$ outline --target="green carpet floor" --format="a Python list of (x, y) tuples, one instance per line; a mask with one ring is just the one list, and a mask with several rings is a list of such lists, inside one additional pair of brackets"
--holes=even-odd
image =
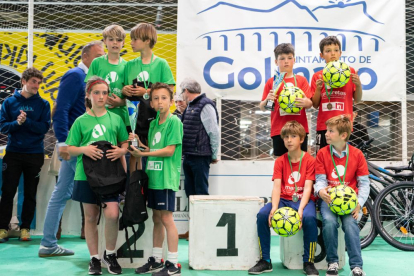
[[(37, 254), (41, 237), (33, 237), (33, 241), (29, 242), (21, 242), (16, 239), (11, 239), (6, 243), (0, 244), (0, 275), (8, 276), (11, 275), (27, 275), (31, 276), (40, 275), (61, 275), (65, 276), (76, 275), (87, 275), (87, 269), (89, 258), (88, 250), (84, 241), (76, 237), (68, 236), (64, 236), (58, 243), (64, 247), (72, 249), (76, 252), (75, 256), (48, 258), (39, 258)], [(378, 236), (373, 244), (363, 250), (364, 269), (368, 276), (383, 276), (414, 275), (414, 252), (404, 252), (394, 248), (389, 245)], [(248, 275), (246, 271), (197, 271), (188, 269), (188, 242), (184, 240), (180, 240), (179, 245), (179, 261), (182, 265), (182, 275), (194, 275), (198, 276), (211, 275), (227, 275), (231, 276), (242, 275)], [(284, 268), (280, 262), (279, 251), (279, 241), (278, 237), (272, 237), (272, 248), (271, 255), (273, 260), (274, 272), (265, 275), (304, 275), (301, 270), (289, 270)], [(348, 276), (350, 272), (349, 266), (339, 271), (341, 276)], [(134, 274), (134, 269), (124, 269), (124, 274)], [(111, 275), (105, 270), (103, 270), (103, 275)], [(325, 271), (320, 271), (320, 275), (325, 275)]]

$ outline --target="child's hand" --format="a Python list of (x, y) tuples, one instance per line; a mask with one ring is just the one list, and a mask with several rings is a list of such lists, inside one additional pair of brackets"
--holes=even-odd
[(303, 223), (302, 224), (303, 220), (303, 210), (304, 209), (300, 208), (299, 207), (298, 214), (300, 218), (301, 223), (300, 224), (299, 231), (302, 227)]
[(320, 90), (321, 90), (324, 84), (324, 82), (321, 75), (320, 77), (319, 75), (319, 79), (316, 80), (316, 88)]
[(266, 100), (269, 101), (274, 101), (276, 97), (275, 98), (274, 91), (272, 90), (270, 90), (268, 95), (267, 96)]
[(106, 103), (111, 106), (108, 108), (111, 108), (118, 107), (123, 105), (123, 102), (121, 98), (114, 94), (111, 95), (111, 96), (107, 98), (107, 102)]
[[(140, 96), (139, 93), (139, 88), (142, 88), (140, 87), (135, 87), (132, 85), (127, 85), (123, 87), (122, 92), (125, 96), (129, 97), (134, 96)], [(143, 89), (145, 90), (144, 87)]]
[(138, 141), (139, 140), (138, 136), (134, 133), (130, 132), (132, 133), (129, 133), (128, 141), (130, 141), (134, 140), (135, 137)]
[(128, 150), (131, 154), (132, 156), (136, 157), (140, 157), (144, 156), (140, 150), (136, 148), (132, 145), (128, 148)]
[(276, 212), (277, 208), (273, 207), (272, 208), (269, 214), (268, 221), (269, 227), (271, 227), (271, 221), (275, 212)]
[(103, 156), (103, 152), (95, 145), (90, 145), (83, 147), (83, 154), (89, 157), (93, 160), (95, 161), (102, 158)]
[(358, 72), (357, 70), (355, 74), (351, 74), (352, 82), (358, 87), (362, 86), (361, 85), (361, 83), (358, 73)]
[(308, 108), (312, 107), (313, 103), (312, 102), (309, 98), (305, 97), (306, 98), (296, 98), (295, 103), (296, 106), (299, 107)]
[(331, 187), (327, 187), (325, 188), (320, 190), (319, 193), (319, 197), (329, 205), (331, 203), (331, 199), (329, 194), (328, 191), (328, 189)]
[(112, 145), (112, 149), (108, 150), (107, 149), (106, 155), (109, 160), (114, 161), (118, 159), (122, 156), (126, 154), (126, 153), (125, 149), (121, 148), (117, 146)]
[(361, 208), (360, 204), (358, 203), (356, 207), (352, 213), (353, 218), (356, 220), (358, 219), (359, 212)]

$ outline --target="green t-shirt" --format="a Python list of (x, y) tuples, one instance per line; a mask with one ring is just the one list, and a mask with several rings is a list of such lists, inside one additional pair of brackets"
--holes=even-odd
[(175, 81), (171, 70), (166, 60), (157, 56), (151, 64), (142, 64), (141, 57), (136, 58), (128, 62), (125, 67), (124, 82), (125, 85), (132, 85), (135, 78), (140, 82), (146, 81), (152, 83), (160, 82), (175, 85)]
[(171, 115), (163, 124), (159, 125), (159, 114), (157, 118), (150, 123), (148, 138), (149, 147), (151, 152), (162, 149), (170, 145), (176, 145), (175, 151), (171, 157), (148, 157), (146, 171), (149, 178), (149, 188), (157, 190), (170, 189), (174, 191), (178, 191), (180, 182), (181, 163), (182, 153), (183, 125), (180, 119), (175, 115)]
[[(124, 80), (124, 70), (127, 63), (125, 60), (120, 57), (119, 64), (115, 65), (108, 62), (107, 55), (104, 55), (93, 60), (89, 68), (87, 76), (85, 78), (85, 83), (93, 76), (97, 76), (103, 78), (107, 82), (110, 89), (110, 93), (112, 93), (116, 95), (122, 99), (125, 97), (122, 93), (123, 84)], [(128, 110), (126, 106), (121, 106), (114, 108), (108, 108), (108, 110), (118, 115), (122, 118), (125, 125), (130, 126)]]
[[(86, 113), (77, 118), (73, 124), (67, 137), (66, 144), (72, 146), (81, 147), (89, 145), (95, 142), (104, 140), (109, 142), (114, 145), (116, 145), (120, 142), (128, 140), (128, 134), (125, 125), (119, 115), (108, 112), (104, 115), (97, 118)], [(84, 170), (82, 158), (84, 154), (82, 154), (77, 157), (76, 171), (74, 180), (87, 180)]]

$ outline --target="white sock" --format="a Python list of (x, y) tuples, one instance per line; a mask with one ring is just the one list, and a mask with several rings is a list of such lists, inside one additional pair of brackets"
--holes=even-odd
[(153, 256), (156, 262), (160, 263), (162, 259), (162, 255), (163, 251), (162, 253), (163, 249), (161, 248), (153, 247), (153, 252), (152, 256)]
[(95, 255), (91, 255), (90, 258), (91, 259), (94, 257), (99, 260), (100, 260), (99, 255), (97, 254)]
[(115, 252), (117, 251), (113, 250), (114, 251), (106, 249), (106, 254), (108, 255), (113, 254), (117, 253)]
[(178, 252), (169, 252), (168, 250), (168, 256), (167, 260), (174, 264), (176, 266), (177, 266), (178, 260)]

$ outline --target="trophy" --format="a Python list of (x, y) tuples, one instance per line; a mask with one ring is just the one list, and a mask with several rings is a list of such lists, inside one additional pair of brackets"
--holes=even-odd
[[(127, 100), (127, 104), (129, 116), (130, 123), (132, 132), (135, 133), (136, 126), (138, 115), (139, 106), (138, 106), (140, 102), (138, 101), (131, 101)], [(131, 141), (130, 142), (130, 147), (131, 145), (134, 146), (136, 148), (138, 148), (138, 140), (134, 137), (135, 138)]]
[[(286, 72), (283, 72), (279, 73), (276, 69), (275, 72), (273, 83), (273, 92), (275, 96), (286, 74)], [(265, 106), (266, 111), (267, 110), (274, 111), (274, 107), (275, 105), (274, 101), (270, 100), (268, 100)]]

